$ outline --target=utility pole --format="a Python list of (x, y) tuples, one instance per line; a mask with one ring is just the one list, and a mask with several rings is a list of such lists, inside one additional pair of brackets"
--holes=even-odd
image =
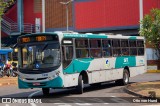
[(67, 2), (59, 2), (62, 4), (66, 6), (66, 29), (68, 33), (69, 29), (69, 20), (68, 15), (69, 17), (68, 13), (69, 15), (68, 11), (69, 13), (68, 9), (69, 11), (69, 4), (74, 0), (70, 0)]

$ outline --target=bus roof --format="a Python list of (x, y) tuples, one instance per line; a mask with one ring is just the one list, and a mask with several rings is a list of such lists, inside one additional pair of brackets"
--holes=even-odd
[(134, 40), (139, 39), (144, 39), (144, 37), (138, 36), (123, 36), (119, 34), (117, 35), (113, 35), (99, 34), (93, 34), (89, 33), (83, 34), (73, 34), (75, 33), (71, 34), (73, 33), (70, 34), (66, 33), (68, 34), (65, 33), (63, 34), (64, 38), (101, 38), (99, 39), (107, 38), (120, 39), (136, 39)]
[(28, 34), (20, 36), (20, 37), (25, 36), (40, 35), (47, 34), (45, 35), (52, 34), (59, 34), (57, 35), (61, 38), (97, 38), (101, 39), (106, 38), (121, 39), (134, 39), (132, 40), (140, 39), (144, 39), (144, 37), (140, 36), (124, 36), (120, 34), (115, 35), (111, 34), (100, 33), (100, 34), (85, 33), (85, 34), (74, 32), (70, 31), (70, 32), (63, 31), (65, 32), (59, 31), (55, 31), (57, 32), (50, 32), (40, 33)]

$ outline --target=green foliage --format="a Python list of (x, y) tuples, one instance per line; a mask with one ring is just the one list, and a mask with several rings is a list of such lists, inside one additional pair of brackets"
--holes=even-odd
[(158, 52), (157, 56), (158, 56), (160, 60), (160, 10), (158, 9), (152, 9), (150, 13), (151, 14), (145, 15), (144, 19), (140, 22), (142, 26), (141, 27), (140, 32), (139, 30), (140, 35), (145, 37), (148, 42), (153, 45)]
[(15, 1), (16, 0), (0, 0), (0, 20), (1, 18), (4, 13), (5, 9), (12, 5)]

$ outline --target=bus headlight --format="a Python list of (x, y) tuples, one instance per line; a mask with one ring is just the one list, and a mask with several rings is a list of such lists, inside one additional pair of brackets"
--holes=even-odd
[(56, 75), (59, 76), (59, 72), (57, 72)]
[(55, 78), (52, 77), (48, 77), (49, 80), (53, 80)]
[(25, 78), (20, 76), (20, 79), (24, 81), (25, 81)]
[(49, 80), (52, 80), (58, 76), (56, 75), (51, 76), (53, 77), (48, 77)]

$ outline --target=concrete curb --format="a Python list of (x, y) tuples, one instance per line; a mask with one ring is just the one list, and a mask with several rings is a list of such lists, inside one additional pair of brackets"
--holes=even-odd
[(160, 70), (147, 70), (147, 73), (160, 73)]
[[(139, 94), (127, 88), (133, 84), (128, 84), (130, 85), (126, 85), (124, 88), (124, 91), (127, 93), (137, 97), (144, 98), (150, 98), (150, 97)], [(160, 100), (160, 97), (154, 97), (159, 100)], [(137, 82), (136, 84), (138, 84)], [(134, 84), (135, 84), (135, 83), (134, 82)]]
[(136, 93), (133, 91), (128, 89), (128, 88), (131, 84), (127, 85), (126, 85), (124, 89), (125, 92), (129, 94), (143, 98), (146, 98), (148, 96), (144, 96), (140, 94)]

